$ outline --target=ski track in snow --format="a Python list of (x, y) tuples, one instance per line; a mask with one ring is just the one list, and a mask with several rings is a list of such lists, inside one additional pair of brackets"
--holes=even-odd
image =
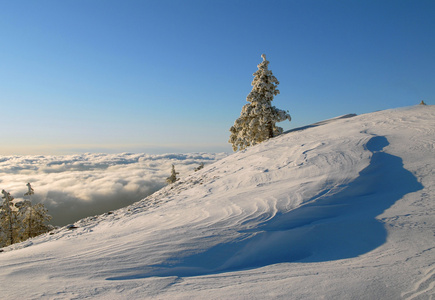
[(4, 249), (0, 256), (0, 278), (9, 283), (3, 287), (2, 296), (9, 300), (24, 295), (28, 299), (142, 299), (146, 298), (165, 299), (385, 299), (432, 299), (435, 293), (435, 269), (434, 218), (435, 110), (433, 106), (420, 106), (379, 112), (358, 116), (348, 115), (297, 129), (264, 143), (224, 158), (134, 204), (114, 212), (84, 219), (75, 223), (76, 229), (61, 228), (51, 233)]

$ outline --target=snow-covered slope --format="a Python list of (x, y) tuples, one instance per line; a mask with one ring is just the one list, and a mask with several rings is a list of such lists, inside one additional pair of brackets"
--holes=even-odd
[(105, 215), (84, 219), (74, 224), (76, 229), (66, 228), (5, 249), (0, 255), (0, 299), (323, 299), (433, 299), (435, 292), (435, 203), (435, 106), (418, 106), (378, 112), (359, 116), (338, 118), (293, 131), (256, 146), (229, 156), (130, 206)]

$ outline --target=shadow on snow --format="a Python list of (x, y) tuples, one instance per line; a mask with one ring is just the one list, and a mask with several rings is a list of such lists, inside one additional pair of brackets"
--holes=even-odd
[(216, 246), (202, 253), (191, 256), (173, 265), (150, 266), (130, 271), (139, 274), (109, 278), (111, 280), (133, 279), (155, 276), (194, 276), (255, 268), (283, 262), (318, 262), (352, 258), (368, 252), (382, 245), (386, 241), (387, 233), (382, 222), (375, 218), (407, 194), (420, 190), (422, 186), (411, 173), (404, 168), (401, 158), (382, 152), (383, 148), (389, 144), (386, 138), (381, 136), (373, 136), (366, 145), (366, 149), (373, 153), (369, 166), (360, 172), (359, 177), (336, 193), (332, 195), (324, 193), (315, 197), (311, 203), (284, 214), (277, 215), (254, 231), (246, 233), (246, 237), (242, 240)]
[(300, 127), (288, 130), (289, 131), (283, 132), (286, 134), (288, 133), (300, 131), (328, 124), (338, 120), (350, 118), (357, 116), (356, 114), (349, 114), (345, 115), (331, 119), (326, 120), (314, 123), (313, 124)]

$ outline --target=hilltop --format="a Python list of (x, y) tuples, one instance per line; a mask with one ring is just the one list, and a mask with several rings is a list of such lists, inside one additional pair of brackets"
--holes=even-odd
[(221, 159), (132, 205), (103, 215), (87, 218), (40, 237), (4, 249), (0, 256), (0, 278), (2, 284), (2, 299), (247, 299), (426, 299), (435, 295), (434, 199), (435, 195), (435, 106), (416, 106), (370, 113), (358, 116), (348, 115), (301, 128)]

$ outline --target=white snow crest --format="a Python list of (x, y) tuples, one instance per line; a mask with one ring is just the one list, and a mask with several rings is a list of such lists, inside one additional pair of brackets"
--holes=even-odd
[(24, 298), (171, 299), (429, 299), (435, 295), (435, 246), (433, 242), (435, 197), (435, 107), (421, 106), (337, 119), (296, 130), (221, 159), (165, 187), (141, 201), (111, 213), (81, 220), (75, 225), (6, 249), (0, 256), (0, 280), (14, 284), (2, 286), (2, 297), (6, 299)]

